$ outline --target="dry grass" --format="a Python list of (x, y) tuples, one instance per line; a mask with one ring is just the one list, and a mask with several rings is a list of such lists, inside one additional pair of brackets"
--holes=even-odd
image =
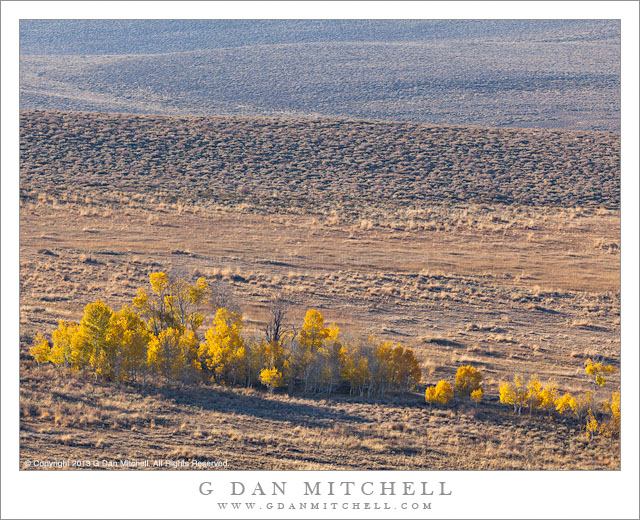
[[(299, 323), (306, 307), (315, 307), (348, 332), (364, 336), (373, 333), (413, 347), (422, 362), (425, 384), (452, 377), (460, 364), (474, 363), (485, 374), (486, 394), (495, 400), (498, 382), (518, 372), (557, 380), (563, 389), (586, 389), (582, 368), (587, 357), (603, 356), (619, 368), (619, 325), (618, 259), (612, 255), (595, 253), (583, 236), (589, 231), (552, 233), (562, 215), (540, 224), (550, 236), (543, 246), (470, 230), (453, 236), (443, 232), (416, 232), (399, 240), (396, 232), (381, 230), (372, 235), (365, 230), (344, 244), (340, 227), (326, 229), (319, 240), (308, 235), (306, 217), (289, 218), (287, 226), (256, 215), (208, 212), (168, 217), (184, 228), (149, 227), (146, 210), (137, 210), (125, 217), (117, 212), (108, 220), (94, 218), (93, 227), (99, 231), (87, 238), (77, 206), (61, 210), (49, 205), (24, 205), (22, 213), (22, 290), (21, 328), (23, 354), (36, 332), (54, 329), (58, 319), (79, 319), (84, 304), (102, 297), (116, 307), (130, 301), (138, 287), (145, 285), (149, 272), (160, 269), (190, 270), (228, 283), (243, 307), (248, 334), (260, 332), (270, 294), (286, 288), (297, 291), (292, 317)], [(222, 415), (201, 407), (183, 409), (160, 397), (150, 409), (138, 409), (136, 391), (116, 391), (115, 403), (97, 399), (93, 405), (71, 406), (49, 403), (53, 391), (67, 397), (87, 392), (75, 387), (75, 376), (53, 377), (61, 391), (27, 363), (23, 365), (23, 457), (32, 456), (36, 447), (51, 455), (65, 453), (87, 456), (97, 453), (96, 441), (114, 457), (147, 453), (149, 445), (159, 446), (148, 454), (164, 458), (187, 442), (190, 450), (210, 460), (220, 457), (253, 468), (389, 468), (393, 467), (518, 468), (599, 467), (591, 447), (583, 446), (577, 459), (568, 444), (577, 443), (574, 424), (559, 432), (540, 418), (523, 425), (505, 409), (490, 408), (496, 423), (472, 423), (487, 433), (480, 441), (467, 432), (451, 433), (447, 424), (433, 423), (418, 395), (410, 403), (413, 424), (397, 441), (370, 435), (367, 428), (341, 422), (350, 435), (327, 436), (325, 425), (306, 426), (295, 409), (318, 406), (315, 400), (253, 394), (256, 403), (285, 402), (292, 407), (287, 420), (247, 419), (245, 412), (227, 407)], [(337, 402), (353, 410), (352, 415), (375, 426), (398, 422), (407, 405)], [(591, 219), (592, 233), (618, 233), (616, 214)], [(510, 449), (504, 458), (498, 439), (520, 438), (525, 450)], [(292, 441), (287, 430), (293, 424), (308, 428), (299, 441)], [(89, 445), (76, 448), (76, 438), (98, 431)], [(145, 432), (145, 446), (128, 447), (139, 432)], [(545, 442), (531, 443), (526, 433), (532, 427)], [(504, 276), (523, 269), (530, 274), (526, 279)], [(609, 453), (607, 467), (617, 465), (616, 453)], [(429, 250), (429, 267), (425, 272), (423, 250)], [(38, 230), (47, 225), (49, 238), (41, 238)], [(287, 244), (296, 244), (297, 255), (287, 253)], [(70, 431), (75, 432), (71, 439), (57, 441)], [(43, 427), (59, 433), (39, 434)], [(171, 253), (178, 248), (190, 255)], [(58, 255), (41, 254), (43, 248)], [(270, 433), (257, 437), (256, 430)]]
[[(35, 162), (22, 170), (20, 226), (22, 395), (22, 457), (51, 456), (165, 457), (183, 448), (198, 457), (229, 459), (229, 467), (258, 469), (365, 468), (529, 469), (619, 467), (617, 448), (607, 448), (604, 460), (576, 432), (577, 424), (516, 417), (495, 403), (499, 382), (520, 373), (557, 381), (562, 390), (587, 388), (583, 368), (586, 357), (602, 358), (620, 369), (620, 258), (609, 246), (619, 242), (620, 222), (615, 196), (609, 206), (556, 207), (545, 205), (407, 202), (403, 197), (354, 212), (348, 197), (335, 212), (293, 198), (283, 207), (286, 194), (278, 193), (280, 205), (259, 213), (254, 202), (243, 205), (234, 189), (233, 201), (218, 191), (215, 199), (199, 200), (196, 174), (173, 174), (171, 185), (119, 194), (108, 174), (102, 188), (92, 178), (75, 184), (73, 169), (37, 176)], [(365, 337), (372, 334), (413, 347), (423, 367), (424, 385), (453, 377), (459, 365), (473, 363), (483, 372), (488, 404), (481, 409), (428, 410), (419, 394), (386, 402), (270, 396), (255, 391), (199, 388), (183, 394), (102, 386), (62, 372), (36, 370), (25, 354), (36, 333), (55, 329), (58, 319), (79, 319), (85, 304), (102, 298), (116, 308), (131, 301), (138, 287), (146, 286), (149, 273), (158, 270), (200, 275), (227, 285), (241, 305), (248, 334), (262, 334), (267, 304), (274, 292), (287, 291), (293, 301), (291, 319), (299, 325), (307, 308), (316, 308), (347, 333)], [(169, 201), (173, 189), (193, 191), (193, 199)], [(385, 174), (367, 173), (383, 191)], [(132, 170), (126, 183), (146, 180)], [(41, 157), (42, 167), (48, 172), (52, 162)], [(619, 369), (608, 385), (619, 385)]]
[(21, 459), (124, 460), (172, 460), (227, 461), (229, 469), (432, 469), (616, 469), (619, 464), (617, 445), (599, 441), (588, 443), (579, 432), (580, 426), (568, 418), (551, 421), (543, 417), (515, 416), (492, 401), (476, 409), (465, 406), (443, 409), (425, 407), (419, 394), (382, 401), (337, 398), (328, 399), (293, 397), (247, 389), (232, 389), (220, 387), (192, 388), (184, 392), (153, 389), (117, 388), (49, 367), (38, 371), (22, 363), (23, 383), (21, 393)]

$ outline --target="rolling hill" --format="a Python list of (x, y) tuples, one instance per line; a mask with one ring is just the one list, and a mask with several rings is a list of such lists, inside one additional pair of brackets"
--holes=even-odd
[(26, 21), (21, 24), (21, 108), (184, 115), (216, 115), (348, 118), (488, 126), (554, 128), (582, 130), (618, 130), (620, 109), (620, 24), (614, 21), (324, 21), (159, 21), (144, 24), (139, 21)]

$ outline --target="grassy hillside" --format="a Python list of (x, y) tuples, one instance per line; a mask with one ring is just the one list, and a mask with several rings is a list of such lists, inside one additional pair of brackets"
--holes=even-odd
[[(617, 370), (600, 394), (605, 395), (620, 383), (620, 300), (619, 211), (596, 209), (461, 205), (427, 206), (399, 215), (380, 214), (353, 224), (334, 215), (250, 215), (239, 206), (168, 203), (135, 192), (116, 201), (106, 190), (81, 198), (71, 192), (54, 192), (38, 187), (38, 198), (23, 200), (21, 207), (20, 277), (21, 387), (21, 460), (73, 458), (107, 459), (134, 458), (228, 460), (230, 469), (580, 469), (619, 468), (619, 442), (585, 440), (582, 424), (568, 417), (549, 421), (543, 414), (519, 416), (497, 402), (498, 384), (518, 374), (538, 374), (543, 381), (556, 381), (561, 392), (587, 390), (584, 367), (587, 358), (603, 358)], [(37, 370), (27, 351), (37, 333), (50, 333), (60, 320), (79, 320), (85, 304), (102, 298), (115, 308), (131, 302), (138, 287), (147, 286), (149, 273), (159, 270), (203, 277), (229, 287), (243, 312), (247, 336), (262, 337), (270, 296), (282, 291), (293, 304), (287, 322), (299, 328), (307, 308), (317, 308), (349, 337), (374, 335), (414, 348), (424, 379), (413, 394), (383, 400), (284, 394), (207, 385), (164, 391), (162, 381), (142, 392), (141, 387), (94, 383), (94, 377), (52, 368)], [(477, 409), (462, 403), (431, 410), (424, 404), (424, 387), (443, 379), (452, 380), (459, 365), (475, 365), (482, 372), (486, 401)], [(205, 311), (205, 327), (212, 325), (212, 310)]]
[(361, 217), (375, 214), (380, 208), (393, 209), (442, 203), (495, 203), (531, 206), (595, 206), (620, 207), (619, 142), (618, 133), (474, 128), (417, 124), (355, 121), (204, 117), (173, 117), (27, 111), (21, 113), (21, 188), (25, 196), (45, 189), (50, 193), (79, 193), (107, 198), (117, 192), (160, 195), (165, 201), (197, 202), (201, 204), (247, 204), (261, 212), (293, 211), (318, 214), (341, 208), (344, 216)]
[(251, 389), (199, 387), (186, 392), (154, 390), (143, 392), (138, 389), (92, 382), (88, 379), (49, 368), (40, 371), (30, 370), (24, 379), (21, 400), (21, 460), (105, 460), (117, 465), (120, 460), (157, 460), (187, 464), (179, 469), (195, 469), (188, 464), (194, 459), (200, 462), (226, 462), (225, 469), (236, 470), (531, 470), (549, 469), (616, 470), (619, 466), (618, 447), (599, 442), (588, 442), (578, 434), (575, 421), (561, 419), (554, 421), (538, 416), (516, 416), (504, 407), (494, 404), (477, 409), (470, 407), (432, 409), (416, 403), (415, 397), (380, 402), (348, 398), (294, 397), (271, 395)]
[[(525, 130), (357, 120), (150, 116), (48, 111), (21, 112), (20, 244), (21, 460), (102, 460), (135, 459), (227, 461), (230, 469), (619, 469), (620, 443), (600, 437), (587, 441), (583, 422), (567, 415), (519, 414), (498, 402), (498, 386), (518, 374), (535, 374), (573, 396), (591, 387), (585, 376), (586, 359), (601, 359), (615, 369), (597, 399), (608, 397), (620, 384), (620, 211), (619, 134), (614, 132)], [(150, 273), (161, 270), (193, 280), (201, 276), (227, 291), (243, 314), (246, 338), (262, 338), (271, 297), (282, 292), (291, 304), (286, 325), (299, 328), (307, 308), (317, 309), (348, 338), (376, 336), (415, 349), (423, 381), (408, 394), (376, 397), (275, 392), (200, 382), (182, 390), (154, 380), (146, 387), (97, 381), (93, 375), (47, 366), (37, 368), (28, 351), (38, 333), (50, 333), (61, 320), (80, 320), (85, 304), (101, 299), (116, 309), (131, 302), (138, 288), (147, 285)], [(485, 396), (478, 408), (460, 397), (451, 405), (429, 407), (424, 400), (425, 386), (452, 379), (462, 364), (480, 369)], [(214, 309), (205, 307), (203, 329), (212, 325)]]

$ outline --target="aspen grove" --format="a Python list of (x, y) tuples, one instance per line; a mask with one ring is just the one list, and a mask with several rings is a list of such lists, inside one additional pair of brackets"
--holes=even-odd
[[(118, 383), (133, 382), (145, 386), (150, 382), (184, 388), (191, 384), (208, 382), (224, 385), (261, 386), (271, 393), (280, 387), (292, 394), (296, 389), (306, 394), (341, 392), (351, 395), (384, 397), (389, 392), (413, 391), (422, 378), (420, 366), (411, 348), (370, 337), (366, 341), (345, 339), (336, 324), (327, 324), (319, 310), (309, 309), (299, 330), (287, 328), (283, 321), (287, 311), (281, 301), (273, 305), (263, 338), (245, 336), (242, 314), (223, 307), (205, 279), (201, 278), (192, 284), (180, 278), (174, 279), (160, 271), (149, 276), (150, 290), (140, 288), (131, 305), (115, 311), (101, 300), (88, 304), (79, 323), (61, 321), (49, 338), (39, 333), (29, 352), (39, 366), (47, 363), (93, 374), (95, 378)], [(539, 412), (574, 417), (590, 439), (598, 435), (612, 440), (620, 436), (620, 391), (613, 392), (608, 398), (600, 395), (614, 367), (588, 359), (585, 371), (591, 390), (578, 394), (560, 394), (554, 381), (543, 384), (534, 374), (527, 379), (516, 374), (511, 382), (502, 382), (499, 387), (499, 402), (509, 406), (519, 415), (526, 409), (530, 415)], [(425, 401), (431, 406), (448, 406), (456, 400), (478, 406), (485, 398), (481, 372), (471, 365), (459, 367), (453, 385), (444, 379), (424, 390)], [(215, 313), (211, 326), (204, 331), (203, 306), (213, 303)], [(230, 302), (221, 301), (231, 308)]]
[(249, 338), (243, 335), (243, 319), (240, 314), (222, 307), (217, 308), (211, 326), (204, 331), (202, 308), (208, 301), (211, 289), (203, 277), (192, 284), (180, 278), (173, 279), (163, 272), (150, 274), (150, 291), (140, 288), (132, 303), (116, 312), (101, 300), (88, 304), (79, 323), (61, 321), (49, 339), (40, 333), (29, 351), (38, 364), (48, 363), (91, 373), (97, 378), (118, 383), (138, 382), (145, 386), (150, 380), (183, 387), (196, 382), (214, 382), (219, 384), (253, 386), (263, 385), (271, 392), (282, 386), (292, 392), (298, 387), (306, 393), (331, 393), (338, 390), (347, 391), (351, 394), (384, 396), (389, 391), (408, 392), (421, 380), (421, 370), (411, 348), (372, 337), (365, 341), (346, 341), (335, 324), (326, 324), (321, 313), (313, 309), (308, 310), (299, 331), (280, 331), (276, 334), (267, 333), (263, 339)]

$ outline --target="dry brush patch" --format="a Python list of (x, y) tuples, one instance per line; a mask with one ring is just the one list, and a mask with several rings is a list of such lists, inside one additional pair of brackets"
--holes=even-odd
[[(615, 209), (619, 206), (619, 133), (504, 129), (473, 127), (433, 126), (423, 124), (334, 120), (306, 120), (257, 118), (140, 116), (44, 111), (21, 111), (21, 189), (24, 197), (36, 198), (42, 191), (109, 200), (119, 205), (122, 194), (155, 194), (166, 201), (191, 204), (195, 201), (231, 205), (246, 204), (255, 211), (277, 207), (305, 213), (342, 208), (331, 216), (335, 222), (352, 213), (366, 219), (365, 206), (393, 208), (423, 202), (475, 202), (528, 205), (605, 206)], [(509, 223), (497, 217), (493, 225)], [(404, 228), (411, 219), (397, 223)]]

